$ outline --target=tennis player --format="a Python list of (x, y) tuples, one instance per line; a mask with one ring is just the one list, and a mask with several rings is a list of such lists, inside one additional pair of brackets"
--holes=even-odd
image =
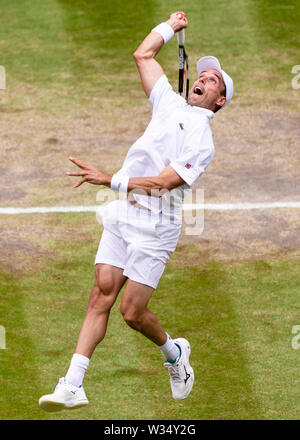
[(89, 301), (87, 313), (81, 328), (75, 351), (66, 375), (59, 380), (54, 392), (40, 398), (39, 406), (47, 411), (56, 411), (84, 406), (89, 404), (82, 385), (92, 354), (105, 335), (110, 311), (122, 287), (126, 284), (121, 301), (121, 312), (126, 323), (132, 328), (138, 331), (156, 345), (161, 352), (170, 375), (171, 392), (174, 399), (185, 399), (191, 392), (194, 381), (194, 372), (189, 362), (191, 348), (188, 341), (181, 337), (172, 339), (148, 307), (149, 301), (163, 273), (166, 263), (176, 247), (181, 229), (181, 207), (185, 194), (209, 165), (214, 153), (214, 147), (210, 125), (210, 120), (218, 110), (228, 104), (233, 95), (233, 81), (222, 69), (218, 60), (210, 56), (202, 58), (197, 63), (198, 76), (191, 89), (188, 101), (174, 92), (161, 66), (155, 59), (160, 49), (174, 34), (189, 25), (185, 14), (181, 20), (174, 12), (168, 20), (155, 27), (135, 51), (134, 57), (145, 93), (153, 107), (152, 119), (145, 132), (130, 148), (121, 169), (114, 175), (104, 174), (92, 165), (70, 157), (71, 161), (81, 169), (76, 172), (68, 172), (68, 176), (78, 176), (81, 180), (73, 186), (78, 187), (84, 183), (104, 185), (126, 196), (108, 204), (103, 211), (103, 231), (95, 261), (95, 282)]

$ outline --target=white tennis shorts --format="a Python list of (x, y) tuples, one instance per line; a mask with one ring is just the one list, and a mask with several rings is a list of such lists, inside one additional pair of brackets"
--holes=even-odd
[(181, 225), (161, 221), (161, 215), (156, 215), (149, 211), (138, 208), (132, 205), (125, 199), (111, 202), (104, 209), (102, 215), (102, 220), (104, 228), (95, 259), (95, 264), (103, 263), (124, 269), (123, 274), (131, 280), (153, 287), (155, 289), (163, 273), (166, 263), (175, 249), (181, 232)]

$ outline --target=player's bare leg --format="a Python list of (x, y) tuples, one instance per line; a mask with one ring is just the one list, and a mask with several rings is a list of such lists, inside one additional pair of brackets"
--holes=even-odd
[(148, 304), (154, 290), (154, 288), (129, 280), (126, 287), (122, 298), (121, 307), (121, 312), (126, 323), (132, 328), (140, 332), (159, 347), (166, 361), (164, 365), (169, 369), (171, 387), (173, 398), (177, 400), (186, 398), (191, 392), (194, 380), (194, 373), (192, 368), (189, 363), (189, 358), (191, 350), (190, 345), (186, 339), (180, 338), (173, 340), (170, 337), (162, 328), (155, 314), (148, 309)]
[(97, 264), (95, 267), (95, 283), (89, 301), (87, 313), (84, 319), (79, 335), (76, 347), (75, 352), (83, 355), (89, 358), (91, 357), (97, 345), (101, 342), (105, 335), (110, 311), (115, 302), (120, 291), (127, 279), (123, 274), (123, 269), (108, 265), (102, 264)]
[(124, 292), (121, 303), (121, 312), (126, 323), (132, 328), (138, 331), (159, 346), (163, 345), (166, 341), (166, 333), (158, 322), (156, 315), (149, 310), (147, 306), (154, 290), (152, 287), (129, 280)]
[(40, 407), (46, 411), (53, 412), (69, 409), (79, 408), (89, 404), (82, 385), (83, 378), (93, 352), (97, 345), (105, 336), (110, 311), (119, 293), (127, 278), (123, 274), (123, 270), (114, 266), (98, 264), (95, 269), (95, 283), (89, 301), (87, 313), (83, 322), (74, 354), (68, 371), (65, 378), (60, 378), (56, 387), (54, 393), (42, 396), (39, 401)]

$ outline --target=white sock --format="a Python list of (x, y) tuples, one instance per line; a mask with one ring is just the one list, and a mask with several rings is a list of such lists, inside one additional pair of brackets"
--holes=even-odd
[(164, 357), (165, 360), (169, 362), (175, 362), (177, 358), (178, 358), (180, 354), (180, 350), (169, 335), (166, 332), (167, 338), (167, 340), (165, 344), (161, 346), (157, 346), (161, 352)]
[(90, 359), (83, 355), (76, 353), (72, 356), (71, 362), (68, 371), (65, 377), (65, 381), (79, 388), (82, 384), (84, 376), (89, 364)]

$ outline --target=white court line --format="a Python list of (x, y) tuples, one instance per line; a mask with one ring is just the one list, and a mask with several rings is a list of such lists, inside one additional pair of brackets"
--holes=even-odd
[[(274, 202), (272, 203), (233, 203), (213, 204), (209, 203), (205, 204), (183, 204), (183, 211), (195, 210), (226, 211), (262, 209), (287, 208), (296, 209), (300, 208), (300, 202)], [(23, 214), (46, 213), (57, 213), (100, 212), (105, 206), (96, 205), (91, 206), (70, 206), (38, 207), (24, 208), (8, 207), (0, 208), (0, 214)]]

